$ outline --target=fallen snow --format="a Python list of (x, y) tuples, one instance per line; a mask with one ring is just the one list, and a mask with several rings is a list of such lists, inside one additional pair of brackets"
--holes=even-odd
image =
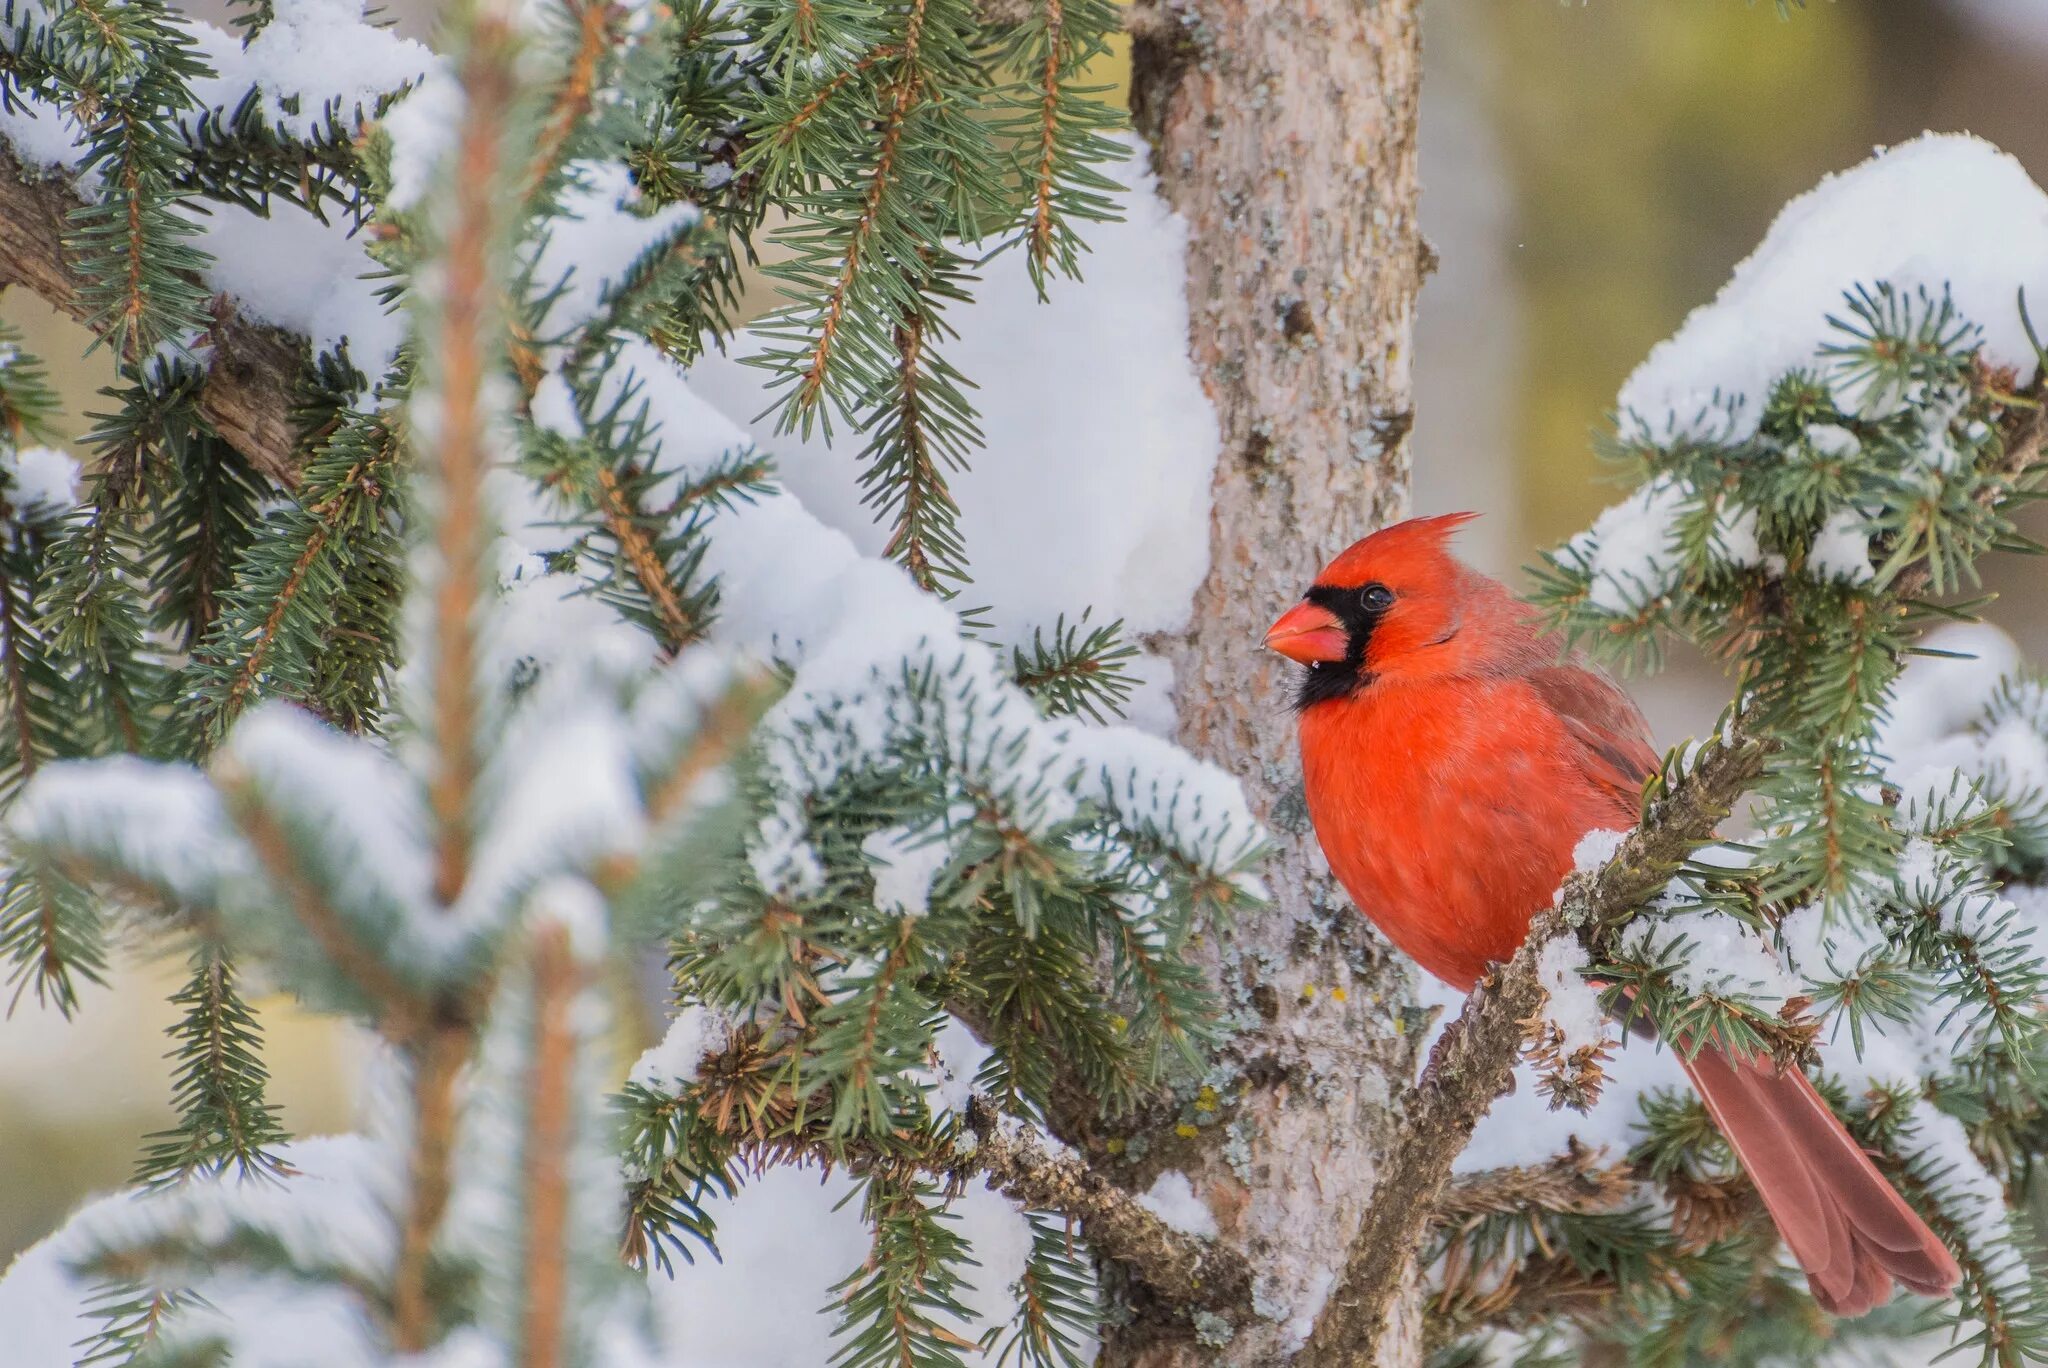
[(662, 1040), (641, 1054), (629, 1074), (630, 1081), (655, 1092), (674, 1093), (697, 1078), (703, 1058), (713, 1050), (722, 1048), (732, 1024), (722, 1011), (698, 1004), (689, 1004), (681, 1008), (671, 1020)]
[[(1586, 1112), (1553, 1108), (1541, 1087), (1541, 1072), (1525, 1061), (1516, 1064), (1513, 1091), (1495, 1100), (1455, 1162), (1454, 1172), (1471, 1173), (1504, 1166), (1541, 1163), (1565, 1151), (1573, 1138), (1619, 1158), (1636, 1139), (1640, 1094), (1654, 1088), (1687, 1088), (1687, 1081), (1674, 1053), (1657, 1042), (1623, 1034), (1611, 1060), (1602, 1063), (1603, 1085), (1600, 1097)], [(1430, 1035), (1422, 1041), (1418, 1058), (1425, 1061), (1434, 1038), (1454, 1020), (1464, 1004), (1464, 995), (1426, 974), (1420, 977), (1418, 999), (1421, 1005), (1441, 1009)]]
[(435, 180), (439, 165), (467, 105), (463, 88), (443, 66), (436, 65), (384, 114), (378, 125), (388, 141), (390, 186), (386, 206), (399, 211), (415, 208)]
[(1137, 1198), (1138, 1203), (1176, 1232), (1201, 1238), (1215, 1238), (1219, 1232), (1213, 1211), (1195, 1192), (1187, 1174), (1178, 1170), (1165, 1170), (1158, 1174), (1148, 1190)]
[(11, 840), (49, 847), (116, 854), (126, 868), (166, 890), (174, 900), (204, 906), (222, 884), (248, 875), (251, 868), (237, 847), (225, 840), (226, 818), (216, 789), (194, 768), (153, 763), (124, 755), (97, 759), (61, 761), (43, 766), (7, 814), (4, 826)]
[(378, 100), (419, 80), (438, 60), (425, 45), (397, 34), (395, 29), (365, 23), (365, 0), (275, 0), (270, 20), (245, 48), (238, 36), (200, 21), (189, 21), (190, 29), (214, 75), (191, 81), (190, 88), (201, 104), (233, 115), (252, 88), (259, 95), (264, 118), (273, 128), (307, 140), (325, 131), (330, 112), (345, 132), (353, 132), (359, 120), (373, 114)]
[[(1118, 199), (1125, 220), (1091, 229), (1083, 283), (1055, 283), (1041, 304), (1018, 251), (1001, 254), (983, 268), (973, 303), (949, 307), (945, 321), (960, 334), (943, 352), (977, 387), (968, 392), (988, 441), (963, 472), (949, 473), (974, 578), (966, 600), (991, 606), (998, 631), (1013, 641), (1091, 606), (1098, 621), (1121, 617), (1132, 634), (1183, 628), (1208, 562), (1210, 480), (1220, 440), (1218, 424), (1188, 354), (1184, 223), (1161, 202), (1136, 142), (1131, 160), (1108, 171), (1132, 187)], [(751, 433), (777, 456), (782, 477), (807, 508), (869, 555), (879, 554), (888, 538), (860, 501), (862, 436), (836, 424), (832, 441), (774, 434), (772, 422), (754, 422)], [(690, 385), (730, 416), (749, 421), (769, 407), (768, 372), (741, 363), (761, 345), (743, 334), (730, 357), (709, 356), (691, 368)], [(1163, 731), (1172, 725), (1157, 694), (1133, 712)]]
[(1869, 555), (1869, 532), (1862, 516), (1850, 509), (1835, 509), (1828, 517), (1813, 539), (1805, 568), (1814, 578), (1839, 580), (1852, 585), (1866, 583), (1874, 578), (1875, 570)]
[(677, 203), (647, 214), (638, 213), (639, 196), (631, 172), (622, 162), (581, 162), (569, 167), (570, 183), (561, 197), (562, 216), (552, 220), (531, 266), (535, 296), (547, 300), (539, 321), (543, 335), (556, 335), (578, 328), (595, 318), (610, 291), (647, 253), (670, 242), (699, 219), (698, 210), (686, 203)]
[(1657, 441), (1694, 433), (1742, 437), (1754, 432), (1771, 385), (1787, 370), (1817, 366), (1817, 348), (1830, 338), (1829, 315), (1844, 316), (1843, 291), (1887, 282), (1903, 291), (1922, 287), (1937, 298), (1946, 286), (1961, 314), (1982, 327), (1988, 360), (2017, 367), (2023, 380), (2034, 374), (2035, 356), (2021, 323), (2016, 296), (2022, 286), (2037, 309), (2048, 299), (2048, 199), (2017, 160), (1983, 140), (1966, 134), (1929, 134), (1878, 153), (1857, 167), (1832, 176), (1785, 206), (1764, 239), (1712, 302), (1693, 311), (1675, 336), (1657, 346), (1623, 386), (1618, 400), (1626, 431)]
[(1583, 834), (1573, 848), (1574, 873), (1587, 874), (1596, 872), (1613, 859), (1627, 839), (1628, 833), (1624, 831), (1596, 828)]
[(1975, 748), (1966, 732), (1991, 702), (2001, 680), (2021, 664), (2021, 654), (2009, 635), (1991, 624), (1948, 624), (1929, 632), (1920, 644), (1949, 655), (1914, 657), (1896, 684), (1892, 700), (1879, 727), (1878, 748), (1889, 760), (1888, 770), (1900, 779), (1934, 764), (1958, 764), (1956, 757)]
[(1690, 995), (1713, 995), (1746, 1001), (1764, 1010), (1775, 1010), (1799, 992), (1799, 984), (1788, 975), (1769, 944), (1759, 935), (1725, 913), (1705, 909), (1672, 914), (1640, 916), (1622, 931), (1620, 950), (1653, 963), (1661, 954), (1672, 961), (1672, 980), (1680, 992)]
[(1597, 1047), (1608, 1039), (1607, 1018), (1601, 1007), (1598, 992), (1588, 984), (1583, 974), (1591, 962), (1575, 934), (1557, 934), (1541, 948), (1535, 970), (1548, 998), (1544, 1011), (1545, 1019), (1559, 1032), (1561, 1052), (1567, 1056), (1581, 1049)]
[(82, 156), (85, 134), (78, 120), (69, 112), (17, 91), (11, 108), (0, 108), (0, 136), (4, 136), (19, 159), (30, 169), (57, 170), (74, 168)]
[[(931, 1059), (926, 1066), (911, 1071), (910, 1078), (925, 1090), (927, 1104), (935, 1114), (951, 1113), (956, 1116), (964, 1116), (974, 1091), (974, 1084), (993, 1052), (958, 1018), (948, 1013), (934, 1037)], [(1049, 1138), (1034, 1130), (1034, 1136), (1043, 1143)]]
[(921, 917), (927, 913), (933, 881), (950, 859), (950, 851), (941, 833), (893, 826), (873, 833), (862, 842), (862, 852), (867, 856), (874, 878), (876, 908), (896, 916)]
[(1961, 1123), (1923, 1098), (1913, 1102), (1904, 1149), (1911, 1155), (1923, 1178), (1935, 1178), (1940, 1192), (1936, 1202), (1946, 1216), (1958, 1224), (1974, 1250), (1998, 1251), (2008, 1259), (2018, 1258), (2011, 1251), (2027, 1246), (2015, 1236), (2002, 1184), (1988, 1172), (1972, 1148)]
[(1582, 558), (1590, 579), (1589, 602), (1601, 610), (1619, 615), (1637, 614), (1675, 587), (1684, 565), (1677, 539), (1677, 521), (1690, 489), (1676, 480), (1666, 478), (1647, 482), (1623, 500), (1603, 511), (1587, 532), (1574, 539), (1567, 549)]
[(11, 489), (13, 502), (19, 511), (31, 514), (49, 515), (67, 512), (78, 504), (79, 464), (68, 453), (45, 446), (30, 447), (0, 451), (0, 470), (5, 470)]
[(272, 200), (268, 218), (234, 205), (208, 203), (197, 245), (213, 257), (203, 273), (213, 290), (233, 296), (241, 314), (309, 337), (317, 352), (332, 352), (346, 338), (351, 361), (375, 387), (389, 369), (407, 330), (404, 317), (386, 310), (372, 276), (382, 269), (367, 255), (365, 234), (351, 231), (345, 215), (324, 223), (303, 209), (282, 200)]

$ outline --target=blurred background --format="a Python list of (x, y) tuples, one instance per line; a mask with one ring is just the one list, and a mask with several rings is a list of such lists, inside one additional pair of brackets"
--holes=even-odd
[[(1512, 578), (1534, 551), (1574, 533), (1617, 496), (1591, 446), (1624, 376), (1755, 247), (1782, 202), (1882, 145), (1928, 130), (1971, 130), (2002, 146), (2047, 182), (2048, 0), (1813, 0), (1782, 18), (1772, 0), (1424, 0), (1426, 45), (1422, 145), (1425, 228), (1443, 263), (1424, 291), (1417, 351), (1416, 510), (1483, 509), (1488, 516), (1465, 533), (1465, 550), (1482, 568)], [(179, 966), (131, 960), (69, 1022), (27, 1000), (0, 1021), (0, 1265), (54, 1227), (80, 1199), (126, 1179), (142, 1136), (170, 1120), (160, 1034)], [(364, 1047), (350, 1034), (276, 1000), (263, 1002), (275, 1097), (295, 1133), (345, 1128)], [(107, 375), (78, 331), (19, 290), (0, 300), (0, 315), (22, 328), (64, 386), (75, 432)], [(1663, 740), (1671, 743), (1708, 725), (1727, 698), (1722, 684), (1701, 661), (1675, 659), (1664, 675), (1632, 683)], [(2037, 661), (2048, 660), (2048, 602), (2039, 561), (1995, 566), (1993, 615)], [(431, 0), (396, 0), (382, 9), (419, 37), (431, 29)], [(2028, 530), (2048, 540), (2048, 513)]]

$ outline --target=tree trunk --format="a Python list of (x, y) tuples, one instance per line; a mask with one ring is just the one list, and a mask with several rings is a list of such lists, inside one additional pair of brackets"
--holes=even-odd
[[(1194, 1337), (1144, 1313), (1109, 1336), (1104, 1364), (1277, 1363), (1298, 1347), (1343, 1263), (1397, 1120), (1389, 1102), (1412, 1073), (1417, 1026), (1406, 968), (1364, 925), (1329, 876), (1306, 821), (1290, 699), (1294, 671), (1258, 650), (1264, 627), (1298, 597), (1330, 554), (1406, 511), (1413, 308), (1431, 253), (1418, 232), (1416, 134), (1420, 65), (1417, 0), (1187, 0), (1147, 14), (1134, 47), (1133, 111), (1154, 146), (1164, 196), (1188, 222), (1192, 356), (1217, 409), (1224, 442), (1215, 471), (1210, 567), (1187, 635), (1153, 643), (1174, 662), (1182, 743), (1236, 773), (1282, 846), (1269, 872), (1271, 908), (1210, 943), (1211, 964), (1243, 1028), (1222, 1056), (1228, 1079), (1195, 1104), (1198, 1120), (1150, 1144), (1139, 1173), (1184, 1170), (1258, 1274), (1257, 1315), (1247, 1324), (1203, 1323)], [(1418, 1300), (1411, 1290), (1398, 1309), (1382, 1362), (1420, 1362)]]

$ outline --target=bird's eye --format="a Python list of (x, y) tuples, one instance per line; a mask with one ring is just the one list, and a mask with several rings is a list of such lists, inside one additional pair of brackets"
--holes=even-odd
[(1358, 592), (1359, 601), (1364, 608), (1373, 612), (1381, 612), (1391, 606), (1395, 599), (1394, 593), (1383, 584), (1371, 583), (1361, 588)]

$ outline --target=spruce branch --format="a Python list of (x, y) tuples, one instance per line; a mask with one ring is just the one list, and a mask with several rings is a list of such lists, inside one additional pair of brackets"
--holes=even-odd
[(32, 864), (12, 870), (0, 888), (0, 960), (7, 962), (7, 986), (12, 990), (5, 1008), (10, 1014), (31, 990), (39, 1003), (50, 1003), (67, 1017), (77, 1009), (79, 980), (105, 985), (108, 953), (106, 931), (95, 900), (58, 871)]
[(40, 764), (55, 752), (51, 723), (39, 713), (37, 703), (57, 691), (34, 624), (38, 615), (22, 566), (0, 563), (0, 678), (4, 678), (9, 744), (0, 772), (6, 776), (0, 795), (11, 795), (32, 778)]
[(398, 1042), (410, 1041), (432, 1018), (431, 1005), (387, 960), (382, 947), (365, 943), (358, 931), (330, 902), (314, 873), (308, 869), (291, 834), (249, 776), (232, 763), (216, 764), (213, 777), (229, 814), (268, 877), (315, 946), (354, 991), (363, 997), (382, 1031)]
[(381, 668), (345, 689), (321, 688), (322, 671), (351, 653), (335, 649), (338, 635), (349, 632), (373, 643), (370, 665), (382, 667), (392, 649), (392, 590), (400, 576), (393, 514), (401, 433), (388, 418), (351, 416), (313, 447), (295, 505), (275, 518), (253, 554), (236, 563), (233, 585), (222, 594), (216, 619), (193, 656), (194, 684), (179, 720), (195, 734), (184, 743), (195, 754), (208, 750), (263, 692), (300, 699), (341, 725), (360, 730), (376, 705)]
[(577, 34), (573, 51), (553, 89), (541, 119), (535, 149), (521, 183), (521, 199), (531, 201), (560, 170), (576, 134), (588, 116), (599, 85), (600, 63), (616, 39), (616, 22), (622, 12), (607, 0), (563, 0), (563, 9), (572, 20)]
[(1135, 686), (1128, 667), (1139, 651), (1124, 639), (1122, 620), (1090, 627), (1086, 612), (1077, 624), (1059, 617), (1048, 638), (1043, 629), (1034, 629), (1029, 654), (1021, 645), (1011, 648), (1011, 676), (1052, 715), (1083, 715), (1099, 723), (1118, 717)]
[(568, 1254), (571, 1195), (570, 1155), (573, 1139), (578, 1034), (572, 1017), (583, 976), (571, 946), (569, 929), (558, 922), (547, 922), (535, 932), (531, 951), (534, 1018), (526, 1101), (521, 1198), (524, 1210), (521, 1333), (527, 1368), (559, 1368), (565, 1347), (565, 1329), (570, 1319)]
[(626, 1249), (631, 1262), (664, 1262), (680, 1228), (711, 1245), (709, 1218), (698, 1204), (707, 1191), (735, 1187), (732, 1170), (808, 1160), (861, 1173), (913, 1173), (938, 1182), (950, 1193), (978, 1177), (1025, 1208), (1085, 1229), (1089, 1249), (1126, 1269), (1159, 1303), (1182, 1317), (1206, 1311), (1230, 1317), (1250, 1312), (1252, 1270), (1236, 1247), (1175, 1231), (1081, 1156), (1053, 1152), (984, 1093), (971, 1096), (963, 1121), (971, 1146), (948, 1125), (904, 1129), (894, 1134), (836, 1135), (831, 1124), (836, 1105), (828, 1092), (800, 1093), (784, 1065), (787, 1050), (752, 1026), (715, 1040), (695, 1068), (698, 1080), (672, 1095), (630, 1084), (621, 1099), (630, 1158), (653, 1176), (632, 1185)]
[(1106, 135), (1122, 124), (1122, 114), (1103, 98), (1105, 89), (1083, 87), (1079, 82), (1127, 16), (1136, 16), (1139, 6), (1126, 10), (1102, 0), (1032, 0), (1003, 44), (1003, 64), (1022, 73), (1012, 115), (1002, 123), (1002, 135), (1017, 145), (1024, 204), (1018, 236), (1026, 247), (1028, 271), (1042, 298), (1053, 273), (1078, 278), (1084, 245), (1077, 230), (1078, 223), (1110, 221), (1119, 216), (1113, 196), (1117, 185), (1098, 168), (1118, 158), (1119, 146)]
[[(1011, 1332), (995, 1361), (995, 1368), (1006, 1368), (1014, 1356), (1021, 1368), (1085, 1368), (1091, 1360), (1081, 1352), (1098, 1330), (1102, 1318), (1098, 1291), (1086, 1265), (1088, 1250), (1076, 1242), (1069, 1227), (1041, 1212), (1026, 1210), (1024, 1218), (1031, 1233), (1031, 1247), (1016, 1287), (1018, 1309)], [(981, 1345), (985, 1353), (996, 1344), (1000, 1332), (992, 1326)]]
[(434, 1025), (412, 1049), (412, 1134), (408, 1155), (405, 1205), (400, 1220), (397, 1258), (392, 1281), (393, 1343), (401, 1352), (421, 1352), (433, 1345), (438, 1323), (432, 1280), (435, 1245), (454, 1187), (454, 1152), (458, 1118), (457, 1083), (474, 1045), (474, 1032), (467, 1021), (445, 1020)]
[(96, 1285), (84, 1309), (101, 1322), (91, 1337), (78, 1344), (77, 1368), (115, 1368), (132, 1363), (155, 1342), (167, 1321), (181, 1308), (191, 1303), (192, 1298), (160, 1287), (144, 1286), (128, 1280), (113, 1280)]
[(907, 121), (922, 95), (919, 46), (928, 13), (928, 0), (912, 0), (901, 45), (900, 74), (889, 89), (871, 169), (859, 200), (853, 228), (840, 251), (838, 265), (818, 306), (815, 335), (802, 359), (784, 423), (807, 431), (839, 363), (836, 348), (850, 308), (860, 307), (853, 294), (870, 267), (869, 257), (880, 255), (878, 240), (887, 229), (891, 195), (902, 175), (899, 162)]
[(195, 277), (207, 258), (194, 244), (199, 228), (185, 212), (175, 185), (184, 147), (176, 120), (195, 103), (186, 82), (208, 71), (182, 21), (160, 0), (69, 0), (51, 27), (68, 53), (51, 71), (59, 98), (69, 105), (88, 135), (80, 168), (97, 172), (104, 190), (72, 217), (67, 245), (83, 270), (82, 301), (90, 312), (86, 320), (125, 362), (139, 362), (159, 345), (205, 329), (209, 291)]
[(867, 1176), (861, 1208), (873, 1231), (871, 1250), (863, 1265), (832, 1289), (840, 1305), (840, 1333), (846, 1340), (832, 1358), (835, 1368), (938, 1368), (965, 1364), (960, 1351), (974, 1351), (975, 1344), (954, 1332), (946, 1322), (968, 1322), (972, 1314), (958, 1298), (966, 1289), (964, 1272), (972, 1262), (965, 1240), (953, 1229), (954, 1215), (929, 1199), (936, 1195), (929, 1184), (901, 1180), (895, 1173), (880, 1171)]
[(439, 401), (433, 470), (439, 507), (434, 522), (436, 577), (432, 597), (431, 731), (434, 765), (428, 792), (435, 832), (435, 894), (444, 905), (453, 903), (467, 879), (480, 757), (478, 605), (486, 591), (491, 528), (484, 501), (485, 474), (492, 460), (491, 405), (486, 386), (497, 362), (502, 326), (498, 318), (496, 263), (508, 229), (500, 198), (500, 182), (507, 172), (507, 134), (516, 94), (516, 39), (510, 20), (485, 12), (474, 18), (460, 67), (466, 102), (452, 154), (452, 213), (440, 259), (444, 282), (439, 294), (430, 383)]
[(150, 747), (168, 677), (138, 600), (141, 575), (135, 547), (113, 519), (91, 516), (70, 521), (50, 548), (47, 605), (39, 625), (50, 641), (52, 652), (80, 693), (75, 727), (81, 752), (96, 754), (118, 751), (141, 753)]
[(260, 1056), (262, 1037), (259, 1019), (239, 992), (234, 964), (222, 947), (205, 941), (192, 954), (192, 978), (171, 1000), (185, 1012), (167, 1031), (176, 1044), (171, 1056), (178, 1064), (173, 1091), (179, 1124), (152, 1136), (135, 1173), (138, 1181), (151, 1185), (234, 1169), (238, 1176), (276, 1176), (290, 1171), (273, 1149), (287, 1138), (276, 1107), (265, 1099), (269, 1075)]
[(205, 434), (195, 434), (177, 450), (177, 471), (149, 529), (149, 559), (165, 567), (161, 615), (179, 648), (189, 652), (198, 646), (220, 614), (222, 594), (234, 583), (234, 570), (258, 535), (266, 488), (229, 445)]
[(25, 350), (19, 330), (0, 322), (0, 432), (18, 446), (26, 442), (53, 442), (56, 438), (55, 422), (60, 406), (59, 398), (49, 385), (47, 370), (41, 359)]
[(948, 597), (967, 576), (965, 549), (958, 526), (958, 508), (946, 483), (945, 468), (964, 469), (967, 444), (980, 438), (960, 396), (961, 377), (929, 350), (930, 334), (941, 327), (936, 318), (918, 307), (906, 308), (894, 332), (896, 359), (876, 427), (862, 458), (869, 464), (861, 476), (864, 503), (892, 523), (884, 554), (900, 562), (922, 588)]

